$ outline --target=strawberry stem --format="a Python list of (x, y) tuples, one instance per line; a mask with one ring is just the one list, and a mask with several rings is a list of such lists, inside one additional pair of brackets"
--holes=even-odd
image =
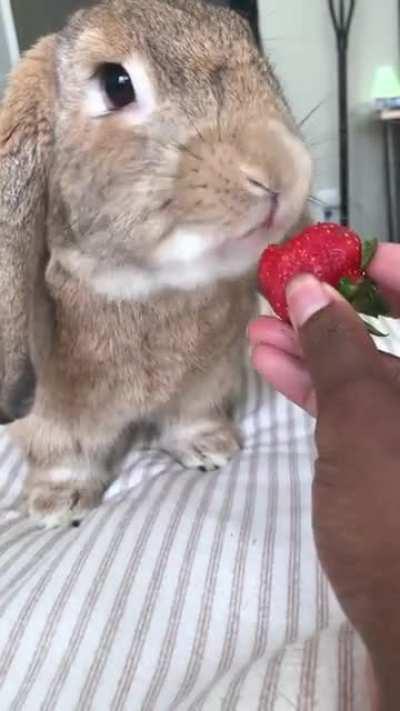
[[(352, 282), (349, 278), (342, 278), (336, 288), (358, 313), (375, 317), (389, 315), (389, 310), (384, 300), (379, 293), (374, 282), (367, 278), (362, 279), (356, 282)], [(386, 337), (388, 334), (383, 333), (368, 322), (364, 322), (365, 326), (370, 334), (377, 337)]]
[(384, 300), (379, 293), (374, 282), (366, 278), (360, 284), (358, 289), (351, 302), (353, 306), (358, 312), (375, 317), (389, 315), (389, 310)]
[(371, 262), (375, 255), (378, 247), (378, 239), (372, 239), (370, 240), (366, 240), (362, 242), (361, 270), (366, 271)]
[(353, 282), (347, 277), (343, 277), (339, 282), (337, 288), (343, 297), (350, 302), (351, 302), (356, 295), (359, 289), (360, 282)]

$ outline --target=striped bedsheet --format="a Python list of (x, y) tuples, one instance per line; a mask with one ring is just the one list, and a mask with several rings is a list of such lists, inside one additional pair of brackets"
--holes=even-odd
[[(310, 522), (310, 490), (313, 460), (313, 422), (249, 372), (240, 416), (246, 445), (240, 455), (218, 475), (183, 470), (166, 455), (153, 451), (131, 452), (102, 506), (77, 529), (47, 531), (39, 529), (18, 512), (24, 466), (3, 431), (0, 440), (0, 710), (5, 711), (246, 711), (277, 710), (365, 711), (364, 652), (356, 636), (344, 620), (317, 562)], [(386, 343), (388, 350), (395, 350), (395, 340)]]

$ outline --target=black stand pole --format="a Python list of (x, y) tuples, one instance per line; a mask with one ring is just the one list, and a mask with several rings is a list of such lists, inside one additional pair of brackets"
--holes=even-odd
[(349, 177), (349, 132), (348, 109), (348, 51), (350, 31), (355, 9), (356, 0), (338, 0), (335, 8), (335, 0), (328, 0), (329, 8), (336, 37), (338, 61), (338, 96), (339, 118), (339, 160), (340, 182), (341, 224), (347, 226), (349, 222), (350, 202)]

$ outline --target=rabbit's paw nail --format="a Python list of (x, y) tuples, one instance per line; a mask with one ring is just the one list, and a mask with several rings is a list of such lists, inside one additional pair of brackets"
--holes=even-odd
[(97, 489), (81, 487), (75, 484), (55, 485), (43, 483), (32, 487), (27, 497), (27, 510), (32, 519), (45, 528), (52, 528), (72, 526), (77, 526), (91, 509), (95, 508), (101, 502), (101, 492)]
[(190, 469), (198, 469), (203, 472), (215, 471), (225, 466), (230, 461), (232, 454), (219, 452), (208, 451), (196, 447), (196, 445), (193, 445), (193, 449), (176, 453), (177, 458), (184, 467)]
[(186, 428), (181, 426), (179, 431), (175, 430), (173, 440), (167, 450), (185, 467), (191, 469), (198, 469), (202, 471), (213, 471), (224, 467), (240, 449), (240, 439), (233, 426), (225, 424), (208, 423), (203, 428), (192, 425)]

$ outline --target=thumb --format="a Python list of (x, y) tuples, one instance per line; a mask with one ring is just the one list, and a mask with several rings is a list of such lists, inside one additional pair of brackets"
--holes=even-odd
[(304, 354), (314, 385), (319, 406), (323, 404), (324, 398), (330, 397), (353, 381), (375, 379), (375, 375), (380, 366), (378, 351), (375, 346), (360, 318), (351, 306), (332, 288), (320, 282), (312, 275), (302, 275), (293, 280), (289, 285), (287, 291), (287, 299), (290, 317), (293, 325), (298, 332)]

